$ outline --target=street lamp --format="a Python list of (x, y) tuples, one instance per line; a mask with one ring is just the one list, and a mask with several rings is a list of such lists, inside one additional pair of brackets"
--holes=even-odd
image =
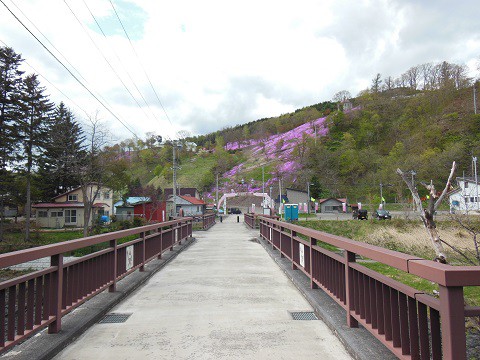
[[(272, 192), (273, 186), (270, 186), (269, 190), (270, 190), (269, 196), (270, 198), (270, 209), (272, 209), (273, 205), (272, 196)], [(272, 215), (272, 214), (273, 213), (269, 214)]]
[[(418, 174), (413, 170), (410, 171), (411, 177), (411, 181), (412, 189), (415, 189), (415, 181), (414, 177)], [(414, 211), (416, 210), (415, 205), (415, 201), (412, 193), (412, 210)]]
[(383, 197), (383, 186), (394, 186), (391, 184), (386, 184), (380, 183), (380, 193), (382, 209), (384, 209), (385, 205), (385, 201)]
[(476, 193), (475, 197), (475, 201), (477, 205), (477, 210), (479, 210), (478, 192), (478, 186), (477, 169), (477, 157), (472, 157), (472, 159), (474, 163), (474, 167), (475, 185), (475, 189)]
[(308, 206), (307, 213), (310, 214), (310, 185), (315, 185), (312, 183), (308, 182), (307, 185), (307, 190), (308, 202)]

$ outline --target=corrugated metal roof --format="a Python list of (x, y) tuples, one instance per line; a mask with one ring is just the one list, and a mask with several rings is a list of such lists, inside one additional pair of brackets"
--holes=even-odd
[(194, 197), (188, 196), (179, 196), (183, 199), (195, 205), (205, 205), (205, 202), (202, 200), (198, 199)]
[[(35, 204), (31, 207), (36, 208), (82, 208), (84, 207), (84, 203), (72, 203), (64, 202), (62, 203), (43, 203)], [(97, 204), (93, 204), (93, 207), (101, 208), (109, 205), (101, 203), (95, 203)]]

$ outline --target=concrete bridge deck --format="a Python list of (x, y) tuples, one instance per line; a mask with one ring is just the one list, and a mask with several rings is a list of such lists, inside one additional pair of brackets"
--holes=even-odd
[(290, 311), (313, 311), (310, 305), (270, 257), (263, 247), (256, 240), (259, 231), (250, 230), (233, 215), (206, 232), (199, 232), (194, 235), (197, 239), (187, 250), (181, 253), (167, 266), (157, 273), (141, 288), (110, 312), (132, 314), (125, 323), (96, 324), (62, 352), (55, 359), (148, 359), (152, 358), (187, 359), (300, 359), (312, 357), (324, 359), (347, 359), (351, 358), (339, 340), (322, 321), (294, 321), (290, 315)]

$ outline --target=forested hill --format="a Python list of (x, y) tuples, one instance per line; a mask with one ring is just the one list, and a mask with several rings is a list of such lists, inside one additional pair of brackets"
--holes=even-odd
[[(479, 84), (468, 77), (466, 67), (443, 62), (413, 67), (396, 79), (375, 77), (370, 88), (353, 97), (346, 91), (337, 92), (332, 101), (323, 102), (276, 117), (256, 121), (196, 137), (188, 137), (179, 133), (179, 141), (185, 145), (178, 152), (178, 184), (182, 187), (197, 187), (208, 201), (213, 201), (217, 173), (219, 178), (219, 192), (262, 190), (262, 183), (274, 196), (278, 194), (278, 185), (306, 190), (308, 183), (313, 197), (347, 197), (350, 202), (379, 202), (379, 183), (384, 184), (384, 196), (388, 202), (407, 196), (405, 187), (396, 174), (396, 168), (415, 172), (417, 181), (434, 181), (438, 188), (443, 187), (453, 160), (458, 163), (457, 175), (472, 175), (471, 158), (480, 154), (480, 115), (474, 115), (473, 88)], [(100, 122), (94, 118), (89, 129), (77, 122), (74, 113), (62, 103), (53, 104), (36, 74), (26, 75), (19, 68), (23, 60), (13, 49), (0, 46), (0, 79), (2, 112), (0, 118), (0, 198), (6, 205), (29, 208), (32, 202), (49, 201), (54, 196), (79, 185), (93, 182), (113, 187), (116, 196), (156, 196), (172, 184), (172, 142), (162, 142), (161, 134), (148, 133), (144, 139), (134, 138), (106, 146)]]
[[(217, 139), (222, 141), (227, 155), (215, 154), (218, 158), (226, 157), (214, 169), (224, 176), (222, 190), (247, 188), (257, 190), (261, 188), (261, 172), (260, 167), (264, 166), (266, 185), (277, 187), (278, 179), (282, 178), (286, 185), (306, 190), (307, 182), (315, 184), (311, 187), (314, 196), (322, 197), (331, 196), (347, 197), (352, 201), (378, 201), (380, 183), (384, 184), (384, 195), (389, 202), (408, 196), (405, 187), (396, 173), (397, 168), (407, 171), (414, 171), (418, 181), (434, 181), (438, 188), (444, 186), (453, 161), (458, 163), (457, 176), (472, 174), (472, 156), (478, 155), (480, 150), (480, 115), (474, 115), (473, 93), (471, 85), (460, 86), (452, 81), (427, 89), (418, 90), (407, 86), (365, 91), (352, 101), (354, 108), (348, 112), (337, 111), (329, 105), (320, 111), (314, 107), (308, 107), (292, 113), (216, 133)], [(303, 127), (294, 128), (284, 135), (275, 126), (290, 118), (304, 123)], [(315, 124), (320, 125), (315, 137), (313, 131)], [(255, 125), (262, 127), (253, 132), (249, 129)]]

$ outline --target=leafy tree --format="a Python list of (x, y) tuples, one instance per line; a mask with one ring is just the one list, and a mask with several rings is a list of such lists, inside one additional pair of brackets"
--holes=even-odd
[(40, 158), (39, 176), (44, 194), (44, 200), (48, 200), (66, 191), (79, 185), (79, 179), (78, 175), (74, 170), (78, 163), (78, 159), (85, 157), (85, 135), (80, 125), (76, 120), (72, 112), (61, 102), (54, 110), (52, 118), (52, 124), (49, 130), (45, 146), (45, 150), (41, 159)]
[(45, 89), (40, 86), (37, 75), (32, 74), (26, 77), (24, 81), (24, 90), (22, 98), (22, 115), (18, 125), (21, 141), (20, 164), (26, 179), (26, 195), (25, 216), (26, 220), (25, 233), (25, 242), (30, 240), (31, 195), (32, 173), (38, 164), (40, 158), (43, 154), (50, 124), (51, 112), (53, 105), (45, 94)]
[(371, 91), (374, 93), (378, 93), (381, 89), (381, 85), (382, 81), (381, 79), (381, 75), (380, 73), (376, 73), (378, 74), (373, 78), (372, 82)]
[(19, 137), (17, 125), (20, 113), (19, 106), (19, 99), (23, 73), (18, 68), (23, 60), (19, 54), (15, 53), (13, 49), (8, 47), (0, 47), (0, 241), (3, 241), (3, 228), (5, 213), (4, 214), (5, 199), (8, 195), (11, 181), (11, 172), (9, 169), (15, 159), (16, 149), (19, 142)]

